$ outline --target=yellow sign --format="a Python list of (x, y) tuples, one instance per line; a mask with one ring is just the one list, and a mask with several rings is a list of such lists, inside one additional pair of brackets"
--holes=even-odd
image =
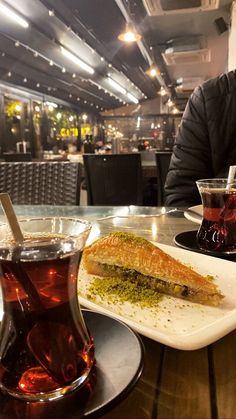
[(81, 137), (84, 138), (85, 136), (90, 134), (91, 132), (91, 131), (90, 127), (82, 127), (81, 130)]
[(92, 126), (83, 124), (81, 127), (81, 135), (83, 139), (86, 135), (92, 134), (91, 133), (91, 127)]
[(72, 128), (62, 128), (60, 129), (60, 133), (61, 137), (78, 137), (78, 128), (76, 127)]

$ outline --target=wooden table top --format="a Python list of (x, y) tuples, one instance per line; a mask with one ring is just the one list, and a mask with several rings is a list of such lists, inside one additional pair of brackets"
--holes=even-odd
[[(128, 396), (111, 410), (99, 417), (103, 419), (230, 419), (236, 418), (236, 370), (235, 366), (236, 330), (216, 342), (204, 348), (192, 351), (177, 350), (145, 337), (141, 336), (145, 349), (145, 364), (141, 378)], [(18, 206), (16, 211), (20, 216), (31, 215), (53, 215), (76, 216), (92, 220), (106, 216), (121, 215), (132, 215), (145, 214), (154, 217), (158, 226), (158, 231), (160, 242), (173, 245), (173, 237), (180, 232), (197, 229), (198, 226), (185, 218), (182, 210), (168, 213), (168, 209), (149, 207), (119, 207), (115, 208), (107, 207), (36, 207)], [(150, 241), (153, 237), (153, 232), (146, 230), (145, 235)]]

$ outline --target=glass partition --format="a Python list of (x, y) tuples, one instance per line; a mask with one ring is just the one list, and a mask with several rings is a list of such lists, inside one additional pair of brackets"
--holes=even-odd
[(160, 114), (161, 115), (145, 116), (110, 117), (104, 119), (104, 123), (106, 136), (106, 140), (116, 145), (116, 152), (132, 152), (154, 150), (172, 150), (178, 128), (182, 115), (164, 114)]

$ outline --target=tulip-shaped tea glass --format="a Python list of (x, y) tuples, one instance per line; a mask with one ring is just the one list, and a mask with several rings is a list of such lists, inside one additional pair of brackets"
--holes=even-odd
[(229, 186), (226, 179), (204, 179), (196, 182), (201, 197), (203, 208), (203, 219), (197, 234), (197, 242), (199, 247), (204, 250), (223, 252), (236, 252), (236, 181), (233, 181)]
[(4, 392), (21, 399), (31, 401), (45, 401), (55, 399), (83, 385), (91, 370), (94, 360), (94, 350), (93, 341), (85, 325), (79, 305), (77, 295), (77, 276), (82, 252), (91, 227), (88, 222), (76, 219), (51, 217), (23, 220), (19, 221), (25, 240), (16, 245), (6, 224), (0, 225), (0, 253), (1, 283), (3, 303), (3, 316), (0, 332), (0, 387)]

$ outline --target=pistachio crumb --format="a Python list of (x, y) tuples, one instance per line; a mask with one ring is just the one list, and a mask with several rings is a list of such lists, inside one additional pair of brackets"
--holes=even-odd
[(163, 297), (163, 295), (154, 290), (142, 285), (126, 280), (120, 278), (110, 277), (101, 278), (94, 278), (93, 282), (90, 285), (89, 289), (89, 293), (96, 298), (97, 294), (101, 298), (109, 298), (109, 303), (114, 303), (118, 301), (122, 303), (127, 302), (134, 304), (136, 304), (141, 307), (157, 307), (159, 302)]

